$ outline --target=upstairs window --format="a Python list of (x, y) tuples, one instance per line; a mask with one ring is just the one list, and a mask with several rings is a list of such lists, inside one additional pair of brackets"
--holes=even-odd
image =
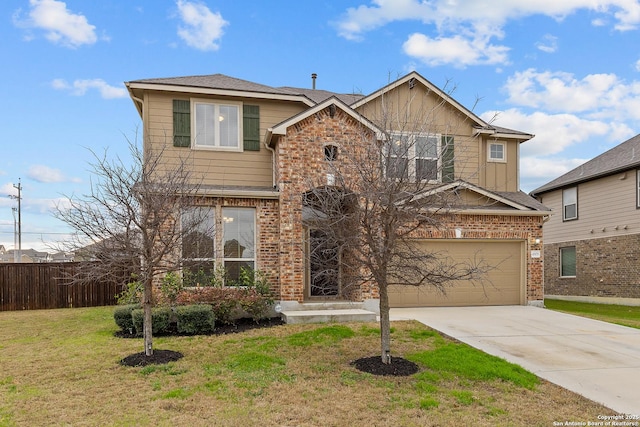
[(324, 156), (325, 160), (331, 162), (337, 160), (338, 154), (338, 146), (331, 144), (329, 144), (324, 146)]
[(577, 187), (572, 187), (563, 190), (562, 196), (563, 212), (563, 220), (566, 221), (578, 219), (577, 189)]
[(488, 160), (491, 162), (506, 162), (506, 144), (502, 143), (493, 142), (488, 144)]
[(194, 112), (193, 117), (194, 123), (192, 127), (195, 131), (194, 140), (194, 146), (197, 148), (204, 148), (234, 150), (236, 151), (241, 149), (240, 114), (240, 104), (230, 104), (212, 103), (204, 101), (193, 101), (193, 106)]
[(439, 181), (439, 159), (440, 137), (435, 135), (418, 135), (392, 134), (392, 140), (389, 148), (389, 152), (387, 168), (387, 176), (393, 178), (407, 180), (406, 179), (422, 181)]

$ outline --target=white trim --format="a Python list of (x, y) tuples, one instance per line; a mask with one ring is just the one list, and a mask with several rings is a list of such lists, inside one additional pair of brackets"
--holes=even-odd
[(333, 104), (344, 112), (348, 114), (354, 119), (373, 131), (376, 135), (377, 139), (381, 140), (384, 139), (384, 132), (363, 116), (358, 113), (334, 96), (329, 98), (321, 103), (314, 106), (280, 123), (273, 127), (267, 129), (267, 141), (270, 141), (272, 135), (286, 135), (287, 129), (294, 124), (299, 122), (311, 116)]
[[(194, 98), (190, 98), (191, 112), (191, 144), (192, 150), (203, 150), (222, 151), (243, 152), (243, 112), (242, 114), (243, 104), (240, 102), (212, 99)], [(220, 106), (232, 106), (237, 108), (237, 146), (220, 146), (220, 130), (217, 122), (214, 119), (215, 128), (214, 145), (198, 144), (197, 125), (197, 112), (196, 110), (198, 105), (209, 105), (214, 106), (216, 113)]]
[[(487, 141), (487, 161), (494, 163), (507, 163), (507, 145), (505, 142), (491, 141)], [(502, 158), (496, 158), (492, 157), (492, 146), (502, 146)]]
[(225, 89), (207, 88), (188, 86), (163, 84), (161, 83), (134, 83), (128, 82), (126, 85), (130, 91), (134, 89), (139, 90), (149, 90), (175, 92), (190, 94), (222, 96), (243, 98), (267, 99), (293, 101), (301, 102), (310, 107), (316, 105), (312, 100), (303, 95), (293, 95), (277, 94)]

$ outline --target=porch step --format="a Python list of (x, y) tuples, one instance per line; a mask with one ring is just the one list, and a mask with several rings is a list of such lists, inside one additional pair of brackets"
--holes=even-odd
[(281, 314), (287, 324), (327, 323), (352, 322), (374, 322), (378, 319), (376, 313), (361, 309), (327, 309), (325, 310), (307, 310), (283, 311)]

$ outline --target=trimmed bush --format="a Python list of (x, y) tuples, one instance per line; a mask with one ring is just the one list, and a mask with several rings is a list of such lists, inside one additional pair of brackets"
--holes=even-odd
[(137, 304), (128, 304), (130, 305), (118, 306), (114, 311), (114, 318), (115, 322), (121, 329), (121, 330), (132, 334), (134, 331), (134, 325), (132, 317), (132, 311), (141, 307)]
[(191, 335), (202, 334), (207, 334), (213, 331), (215, 323), (215, 318), (213, 309), (210, 305), (204, 304), (194, 304), (196, 305), (180, 306), (176, 308), (177, 327), (178, 333)]
[[(166, 307), (156, 307), (152, 309), (152, 334), (160, 334), (167, 333), (169, 330), (172, 312), (170, 308)], [(144, 313), (143, 309), (134, 309), (131, 313), (133, 324), (137, 335), (143, 335)]]

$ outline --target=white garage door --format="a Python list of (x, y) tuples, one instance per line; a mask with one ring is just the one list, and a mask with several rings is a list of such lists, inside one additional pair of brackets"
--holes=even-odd
[(525, 280), (524, 241), (491, 241), (457, 240), (426, 240), (419, 243), (425, 250), (453, 258), (457, 262), (461, 262), (482, 259), (493, 268), (486, 276), (483, 283), (474, 283), (467, 281), (459, 281), (453, 282), (446, 286), (446, 294), (427, 285), (422, 287), (400, 286), (390, 286), (389, 291), (390, 307), (452, 306), (507, 305), (518, 305), (524, 301), (524, 286)]

